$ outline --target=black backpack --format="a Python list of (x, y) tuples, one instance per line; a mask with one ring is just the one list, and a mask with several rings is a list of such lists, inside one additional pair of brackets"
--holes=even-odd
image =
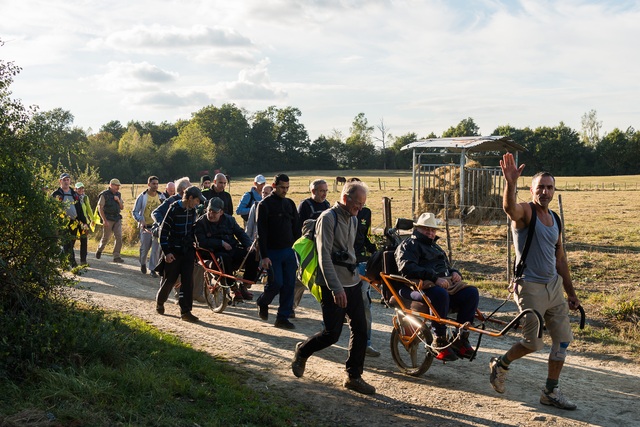
[(382, 272), (384, 265), (384, 259), (383, 255), (385, 250), (378, 250), (372, 254), (368, 260), (366, 265), (366, 269), (365, 276), (371, 281), (380, 281), (381, 279), (380, 273)]

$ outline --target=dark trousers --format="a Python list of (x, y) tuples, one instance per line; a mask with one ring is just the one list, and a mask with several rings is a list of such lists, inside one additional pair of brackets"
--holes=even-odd
[(179, 276), (181, 283), (179, 290), (179, 303), (182, 314), (190, 313), (192, 309), (193, 297), (193, 274), (195, 258), (195, 253), (192, 249), (185, 254), (178, 254), (173, 262), (169, 263), (165, 263), (163, 276), (156, 297), (157, 304), (164, 304), (167, 300), (173, 287), (177, 281)]
[(62, 247), (64, 253), (67, 255), (69, 263), (74, 268), (77, 264), (74, 249), (77, 232), (74, 228), (73, 231), (69, 225), (68, 232), (69, 234), (68, 239)]
[(293, 309), (293, 302), (296, 276), (297, 264), (295, 253), (291, 247), (277, 250), (269, 250), (269, 255), (272, 265), (268, 273), (268, 282), (265, 286), (263, 294), (257, 299), (257, 304), (263, 306), (268, 306), (279, 293), (279, 305), (277, 317), (283, 319), (288, 319)]
[[(423, 291), (428, 298), (429, 298), (434, 308), (441, 317), (447, 317), (450, 310), (457, 311), (457, 316), (456, 320), (460, 323), (473, 322), (479, 301), (479, 294), (477, 288), (470, 286), (464, 288), (453, 295), (450, 295), (447, 290), (439, 286), (434, 286)], [(433, 326), (437, 336), (444, 337), (446, 334), (446, 325), (433, 322)]]
[(80, 257), (81, 263), (85, 264), (87, 262), (88, 244), (88, 239), (86, 234), (83, 234), (80, 238)]
[(337, 342), (341, 334), (344, 322), (345, 314), (349, 316), (349, 326), (351, 330), (346, 367), (346, 371), (351, 378), (360, 378), (362, 374), (367, 343), (367, 326), (361, 288), (362, 284), (360, 283), (355, 286), (344, 288), (347, 299), (347, 308), (340, 308), (335, 304), (333, 294), (328, 288), (323, 287), (321, 304), (324, 324), (324, 329), (311, 337), (304, 342), (299, 351), (301, 357), (309, 357), (314, 353), (330, 346)]
[[(231, 274), (239, 268), (247, 253), (247, 249), (236, 247), (229, 251), (217, 251), (216, 253), (222, 260), (224, 269), (227, 274)], [(256, 251), (251, 251), (248, 256), (244, 265), (244, 270), (243, 279), (255, 282), (258, 272), (258, 266), (259, 262), (256, 258)]]

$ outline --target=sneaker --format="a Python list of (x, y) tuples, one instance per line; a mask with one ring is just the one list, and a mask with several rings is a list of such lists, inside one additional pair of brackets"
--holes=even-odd
[(147, 273), (147, 269), (146, 265), (141, 265), (140, 269), (141, 269), (142, 274), (146, 274)]
[(159, 303), (157, 303), (156, 308), (156, 312), (161, 315), (164, 315), (165, 311), (164, 305)]
[(490, 360), (490, 382), (495, 391), (499, 393), (505, 393), (505, 382), (508, 371), (509, 370), (501, 366), (500, 359), (499, 357), (495, 357)]
[(558, 387), (555, 387), (552, 392), (547, 392), (546, 389), (543, 389), (540, 399), (540, 403), (545, 405), (554, 406), (562, 409), (571, 410), (575, 410), (577, 407), (577, 405), (567, 399), (562, 393)]
[(373, 346), (368, 346), (366, 349), (366, 355), (372, 357), (378, 357), (382, 354), (377, 350), (372, 347)]
[(95, 257), (96, 259), (100, 259), (101, 257), (101, 251), (97, 251), (95, 255)]
[(199, 318), (195, 316), (190, 312), (182, 314), (181, 315), (181, 320), (192, 323), (197, 323), (199, 320)]
[(438, 351), (437, 349), (438, 353), (435, 358), (444, 362), (457, 360), (458, 358), (449, 344), (446, 338), (441, 337), (437, 337), (435, 347), (442, 349)]
[(359, 393), (366, 394), (370, 395), (375, 394), (375, 387), (367, 383), (361, 378), (353, 378), (347, 377), (343, 384), (345, 388), (355, 391)]
[(298, 342), (295, 348), (294, 357), (292, 361), (292, 371), (295, 376), (299, 378), (303, 376), (305, 370), (307, 358), (304, 358), (299, 355), (299, 350), (303, 343), (304, 342)]
[(455, 340), (452, 344), (452, 348), (457, 356), (462, 359), (471, 359), (474, 351), (473, 347), (470, 344), (468, 339), (469, 335), (469, 331), (461, 332), (460, 338)]
[(268, 306), (257, 304), (259, 317), (263, 320), (268, 320)]
[(115, 257), (113, 260), (114, 263), (124, 263), (124, 260), (120, 257)]
[(150, 277), (155, 278), (159, 277), (158, 276), (158, 274), (154, 271), (152, 270), (150, 273)]
[(288, 320), (289, 319), (281, 318), (277, 318), (274, 324), (274, 326), (279, 328), (286, 329), (291, 329), (289, 330), (295, 329), (295, 325)]

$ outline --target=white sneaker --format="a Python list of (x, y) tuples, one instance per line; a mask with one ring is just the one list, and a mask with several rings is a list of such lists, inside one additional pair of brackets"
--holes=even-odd
[(501, 393), (505, 393), (505, 383), (508, 370), (501, 366), (499, 357), (493, 357), (490, 362), (490, 382), (496, 392)]
[(554, 406), (562, 409), (573, 410), (577, 409), (577, 405), (567, 399), (562, 393), (558, 387), (555, 387), (551, 393), (547, 392), (546, 389), (543, 389), (540, 399), (540, 403), (545, 405)]

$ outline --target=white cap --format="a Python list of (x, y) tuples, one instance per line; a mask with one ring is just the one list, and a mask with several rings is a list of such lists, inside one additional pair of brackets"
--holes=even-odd
[(266, 180), (264, 176), (260, 174), (254, 178), (254, 182), (261, 184), (266, 183)]

